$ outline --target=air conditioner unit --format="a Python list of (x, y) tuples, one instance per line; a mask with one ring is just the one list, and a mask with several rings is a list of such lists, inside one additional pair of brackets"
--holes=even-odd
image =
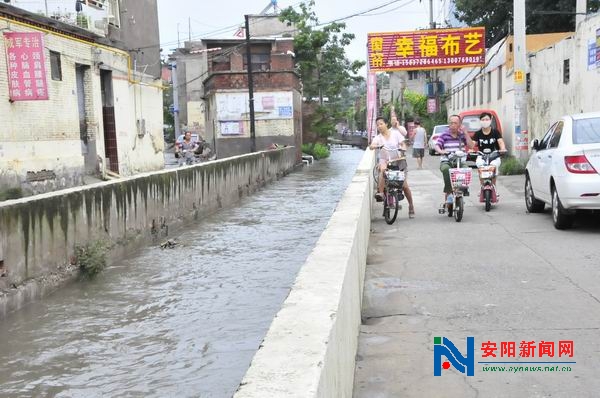
[(85, 0), (85, 4), (90, 7), (100, 10), (104, 10), (107, 6), (106, 1), (104, 0)]
[(95, 28), (104, 32), (107, 30), (108, 26), (108, 21), (105, 19), (101, 19), (103, 20), (95, 20), (94, 22), (94, 26)]

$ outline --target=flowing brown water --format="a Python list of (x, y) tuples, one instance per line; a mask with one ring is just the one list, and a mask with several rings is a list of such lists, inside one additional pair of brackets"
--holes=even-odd
[(363, 151), (337, 149), (330, 157), (274, 183), (230, 209), (225, 209), (199, 222), (196, 227), (175, 238), (184, 244), (174, 249), (145, 248), (106, 270), (92, 281), (74, 284), (39, 302), (34, 303), (0, 321), (0, 397), (230, 397), (235, 391), (277, 311), (286, 297), (298, 271), (316, 242), (353, 175)]

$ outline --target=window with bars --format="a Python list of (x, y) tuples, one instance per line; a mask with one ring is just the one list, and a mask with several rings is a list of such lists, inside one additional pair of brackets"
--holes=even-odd
[(500, 99), (502, 98), (502, 81), (503, 77), (502, 72), (502, 65), (500, 65), (498, 69), (498, 83), (497, 98)]
[(568, 84), (570, 80), (570, 61), (571, 60), (567, 59), (563, 61), (563, 84)]
[(60, 53), (54, 51), (50, 51), (50, 62), (51, 76), (52, 80), (61, 81), (62, 81), (61, 57)]
[[(251, 47), (251, 55), (252, 71), (266, 71), (270, 70), (271, 54), (270, 56), (271, 49), (271, 45), (259, 45)], [(243, 66), (244, 70), (247, 70), (247, 56), (244, 52), (243, 61)]]

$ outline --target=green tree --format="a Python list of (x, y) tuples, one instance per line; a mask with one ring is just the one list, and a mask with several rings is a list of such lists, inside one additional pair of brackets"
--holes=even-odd
[(303, 85), (303, 95), (309, 101), (318, 102), (312, 122), (309, 128), (315, 133), (316, 140), (324, 140), (335, 131), (335, 122), (344, 118), (343, 95), (345, 89), (363, 78), (356, 75), (360, 68), (365, 64), (361, 61), (349, 61), (345, 53), (345, 47), (349, 45), (355, 36), (344, 32), (345, 24), (335, 22), (324, 25), (320, 25), (313, 9), (315, 0), (299, 4), (299, 11), (289, 7), (281, 11), (280, 20), (286, 22), (290, 25), (294, 24), (296, 29), (294, 40), (296, 66), (301, 77)]
[[(456, 8), (455, 17), (470, 26), (486, 26), (486, 46), (490, 47), (509, 33), (509, 25), (512, 25), (513, 0), (496, 0), (492, 2), (484, 0), (455, 0)], [(575, 0), (528, 0), (526, 6), (526, 28), (527, 34), (549, 33), (575, 31)], [(588, 12), (596, 12), (600, 6), (600, 0), (588, 0), (587, 5)], [(558, 14), (550, 14), (546, 12), (558, 12)]]
[(173, 104), (173, 89), (172, 85), (170, 85), (163, 90), (163, 122), (165, 126), (164, 129), (164, 137), (166, 142), (174, 142), (174, 116), (171, 111), (171, 107)]

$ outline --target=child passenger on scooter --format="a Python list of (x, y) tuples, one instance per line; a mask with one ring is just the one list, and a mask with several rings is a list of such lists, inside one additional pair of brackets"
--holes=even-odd
[[(485, 149), (489, 149), (492, 151), (498, 151), (501, 153), (506, 153), (506, 147), (500, 132), (492, 127), (492, 114), (484, 111), (480, 116), (481, 129), (474, 133), (473, 139), (479, 148), (479, 151), (484, 152)], [(490, 164), (496, 167), (497, 173), (501, 164), (501, 158), (499, 157), (490, 162)], [(484, 161), (481, 155), (476, 158), (476, 166), (480, 167), (484, 165)], [(493, 177), (492, 184), (496, 185), (496, 176)]]

